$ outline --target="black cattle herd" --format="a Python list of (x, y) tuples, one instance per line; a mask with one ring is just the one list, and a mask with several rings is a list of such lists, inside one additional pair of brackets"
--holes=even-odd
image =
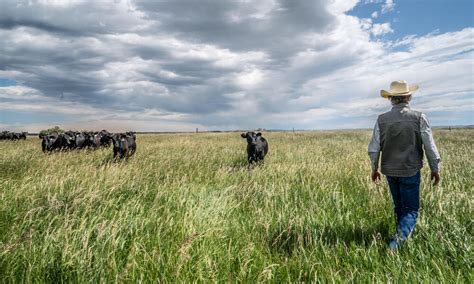
[(97, 149), (103, 147), (108, 147), (113, 146), (114, 158), (126, 158), (132, 156), (136, 150), (136, 136), (134, 132), (118, 133), (111, 133), (105, 130), (98, 132), (82, 131), (84, 132), (68, 131), (61, 133), (54, 132), (49, 134), (44, 135), (40, 134), (39, 137), (42, 141), (42, 148), (43, 152), (49, 152), (57, 150), (89, 149)]
[[(113, 157), (122, 159), (132, 156), (136, 151), (136, 136), (134, 132), (116, 133), (111, 133), (105, 130), (98, 132), (84, 131), (80, 132), (74, 131), (67, 131), (63, 133), (59, 132), (54, 132), (47, 134), (40, 134), (39, 137), (42, 141), (42, 148), (43, 152), (61, 151), (79, 149), (97, 149), (103, 147), (113, 147)], [(249, 166), (253, 163), (263, 162), (265, 156), (268, 152), (268, 143), (261, 133), (247, 132), (240, 135), (247, 140), (247, 159)], [(0, 133), (0, 140), (25, 140), (28, 133), (24, 132), (19, 133), (4, 131)]]
[(25, 140), (28, 133), (26, 132), (15, 132), (3, 131), (1, 132), (0, 133), (0, 140), (21, 140), (19, 139)]

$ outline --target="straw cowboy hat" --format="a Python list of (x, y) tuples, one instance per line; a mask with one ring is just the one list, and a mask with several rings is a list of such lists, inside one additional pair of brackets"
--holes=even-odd
[(387, 98), (393, 96), (406, 96), (410, 95), (416, 91), (419, 87), (418, 85), (408, 86), (407, 82), (403, 80), (398, 80), (400, 81), (393, 81), (390, 85), (390, 89), (389, 91), (383, 90), (381, 90), (381, 96), (385, 98)]

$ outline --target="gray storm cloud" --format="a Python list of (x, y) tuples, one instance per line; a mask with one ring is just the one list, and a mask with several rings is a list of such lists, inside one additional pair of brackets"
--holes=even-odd
[[(460, 55), (457, 67), (469, 67), (466, 57), (466, 49), (472, 42), (468, 35), (471, 29), (444, 35), (446, 43), (454, 37), (462, 40), (456, 45), (446, 45), (443, 52), (433, 35), (411, 39), (405, 52), (391, 52), (391, 43), (375, 39), (370, 29), (371, 23), (346, 14), (358, 1), (307, 1), (269, 0), (262, 1), (1, 1), (0, 6), (0, 78), (14, 79), (19, 85), (0, 88), (0, 109), (17, 111), (33, 109), (37, 112), (66, 112), (67, 108), (84, 109), (84, 117), (77, 113), (70, 114), (78, 121), (102, 120), (157, 121), (157, 126), (165, 123), (221, 129), (261, 127), (284, 127), (318, 128), (322, 124), (337, 127), (343, 117), (352, 111), (355, 126), (365, 125), (385, 105), (379, 100), (373, 100), (375, 92), (397, 76), (417, 80), (417, 68), (428, 68), (425, 63), (436, 58), (438, 64), (448, 64), (450, 60), (436, 55), (447, 51), (448, 55)], [(469, 74), (458, 69), (455, 73), (460, 83), (460, 91), (472, 92), (472, 87), (467, 81)], [(359, 100), (371, 101), (366, 114), (348, 105)], [(411, 60), (415, 62), (404, 72), (398, 72), (392, 66), (404, 65)], [(425, 41), (428, 50), (416, 49), (417, 42)], [(435, 77), (422, 78), (429, 86)], [(258, 126), (254, 120), (260, 116)]]

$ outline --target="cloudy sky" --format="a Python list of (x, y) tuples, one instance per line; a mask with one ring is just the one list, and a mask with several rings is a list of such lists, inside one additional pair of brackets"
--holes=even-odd
[(200, 0), (113, 1), (0, 0), (0, 129), (37, 131), (55, 125), (73, 129), (97, 129), (149, 131), (191, 131), (198, 127), (203, 130), (256, 129), (323, 129), (372, 127), (378, 114), (391, 108), (389, 102), (379, 97), (380, 89), (387, 89), (391, 81), (402, 79), (421, 85), (411, 105), (427, 114), (433, 125), (461, 125), (474, 124), (474, 38), (473, 1), (467, 0)]

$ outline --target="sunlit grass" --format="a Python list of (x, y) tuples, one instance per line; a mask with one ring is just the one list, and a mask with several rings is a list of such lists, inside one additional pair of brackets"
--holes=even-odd
[(428, 169), (423, 169), (422, 208), (416, 232), (404, 248), (395, 255), (386, 250), (386, 244), (394, 228), (391, 203), (386, 182), (376, 186), (369, 181), (370, 168), (366, 150), (370, 132), (265, 133), (270, 149), (264, 165), (247, 170), (245, 143), (238, 133), (153, 135), (138, 136), (137, 153), (127, 161), (113, 162), (111, 150), (57, 152), (44, 155), (37, 137), (23, 141), (0, 141), (0, 278), (5, 281), (157, 281), (295, 281), (332, 280), (336, 281), (473, 282), (472, 251), (473, 150), (474, 130), (436, 131), (435, 137), (443, 159), (442, 184), (435, 189), (428, 184)]

